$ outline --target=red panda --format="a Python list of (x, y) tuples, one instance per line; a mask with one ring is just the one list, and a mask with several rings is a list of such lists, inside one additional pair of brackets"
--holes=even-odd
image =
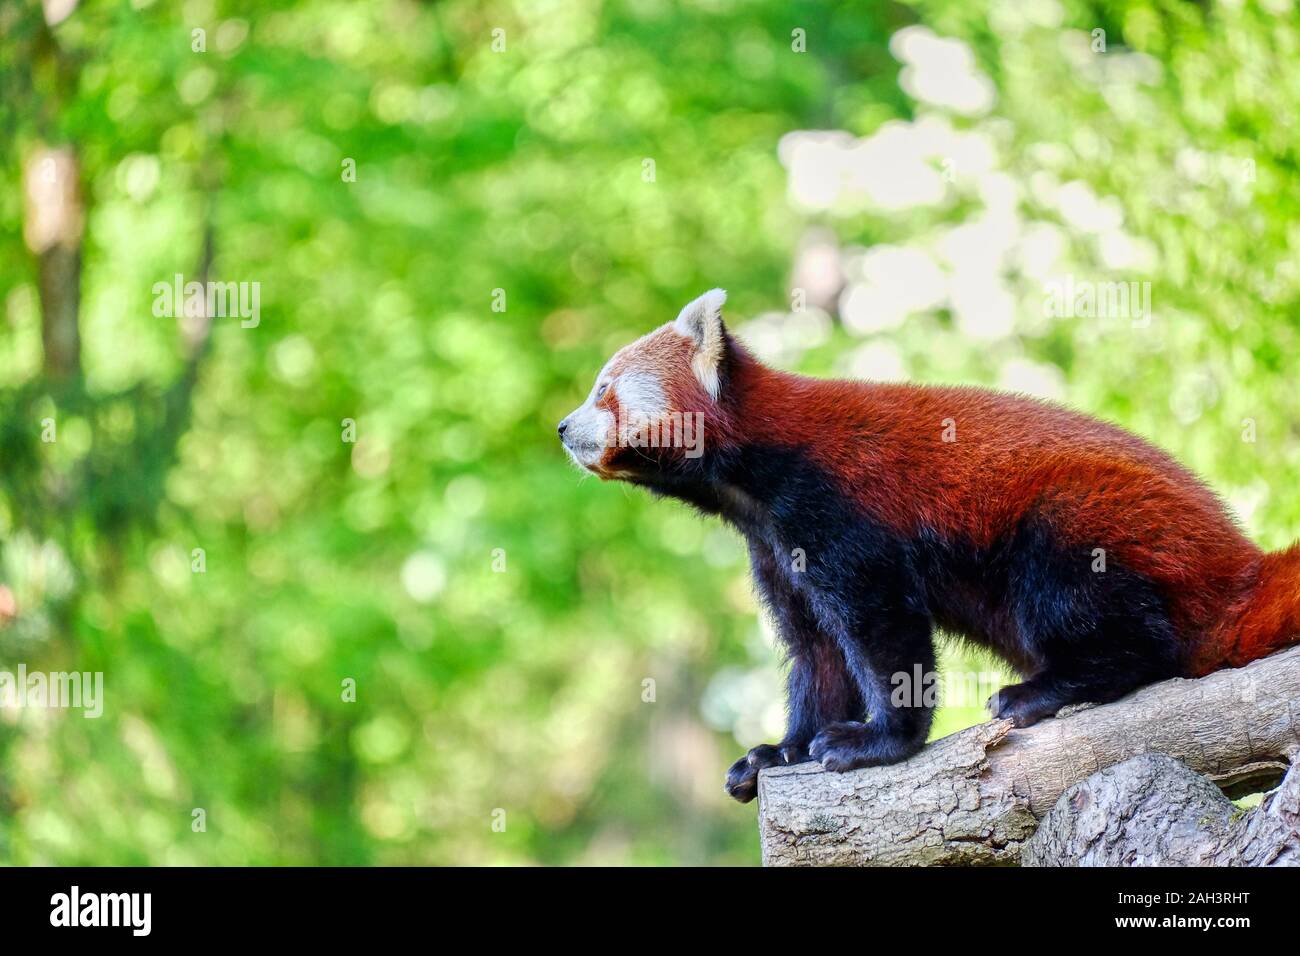
[(686, 306), (675, 320), (617, 352), (600, 372), (585, 403), (559, 423), (559, 436), (574, 462), (604, 479), (619, 479), (686, 502), (735, 526), (748, 540), (753, 575), (789, 658), (787, 731), (781, 743), (755, 747), (729, 770), (726, 790), (741, 802), (754, 798), (759, 769), (812, 759), (833, 772), (900, 761), (920, 750), (929, 732), (933, 705), (892, 705), (891, 675), (934, 672), (933, 632), (937, 627), (989, 647), (1026, 676), (989, 701), (994, 714), (1026, 727), (1074, 702), (1110, 702), (1147, 683), (1243, 665), (1300, 639), (1300, 545), (1266, 554), (1247, 539), (1213, 492), (1164, 452), (1122, 429), (1052, 403), (975, 388), (819, 380), (765, 367), (730, 334), (721, 318), (725, 292), (714, 289)]

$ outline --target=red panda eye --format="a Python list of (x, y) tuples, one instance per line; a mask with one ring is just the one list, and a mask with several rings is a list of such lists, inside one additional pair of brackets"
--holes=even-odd
[(597, 392), (596, 396), (596, 400), (600, 400), (609, 388), (608, 382), (600, 386)]

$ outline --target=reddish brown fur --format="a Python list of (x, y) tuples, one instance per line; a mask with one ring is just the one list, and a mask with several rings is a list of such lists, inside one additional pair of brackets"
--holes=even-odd
[[(1243, 535), (1212, 490), (1163, 451), (1110, 424), (1034, 399), (967, 388), (818, 380), (766, 368), (733, 341), (728, 381), (732, 419), (709, 418), (709, 441), (715, 449), (745, 439), (806, 448), (865, 512), (904, 535), (927, 526), (976, 545), (993, 542), (1033, 507), (1054, 526), (1063, 542), (1094, 549), (1157, 582), (1170, 601), (1170, 616), (1181, 634), (1193, 635), (1192, 674), (1247, 662), (1293, 642), (1300, 633), (1300, 547), (1267, 555)], [(710, 404), (693, 377), (677, 375), (668, 380), (671, 408), (709, 410)], [(942, 440), (947, 421), (956, 427), (956, 442)]]

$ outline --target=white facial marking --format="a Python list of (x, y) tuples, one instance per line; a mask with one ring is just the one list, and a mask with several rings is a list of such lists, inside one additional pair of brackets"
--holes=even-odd
[(645, 435), (654, 428), (667, 410), (667, 399), (660, 380), (652, 373), (642, 370), (628, 370), (619, 375), (615, 381), (615, 389), (619, 407), (618, 437), (620, 444), (638, 447), (643, 443)]
[[(715, 401), (720, 392), (719, 367), (725, 343), (721, 312), (727, 293), (715, 288), (687, 305), (673, 322), (620, 349), (603, 367), (583, 405), (565, 418), (562, 441), (571, 458), (584, 469), (598, 470), (607, 449), (626, 442), (630, 447), (645, 447), (641, 440), (651, 434), (673, 412), (669, 407), (665, 381), (675, 381), (675, 363), (680, 361), (680, 342), (665, 341), (663, 335), (670, 330), (689, 340), (691, 373)], [(613, 388), (619, 411), (619, 420), (608, 410), (596, 407), (608, 390)], [(621, 477), (630, 473), (597, 471), (605, 477)], [(688, 445), (687, 457), (698, 457), (698, 448), (693, 455)]]
[(640, 416), (652, 421), (667, 411), (667, 400), (662, 384), (657, 376), (652, 373), (638, 370), (629, 370), (620, 375), (615, 382), (616, 394), (620, 405), (625, 414)]

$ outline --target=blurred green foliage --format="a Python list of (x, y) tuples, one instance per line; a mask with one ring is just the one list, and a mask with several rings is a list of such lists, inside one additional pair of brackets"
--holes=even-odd
[[(1300, 536), (1300, 422), (1290, 361), (1300, 343), (1295, 116), (1300, 103), (1299, 30), (1289, 2), (920, 2), (901, 4), (695, 0), (273, 2), (84, 0), (51, 29), (33, 0), (0, 9), (0, 668), (104, 671), (105, 717), (33, 709), (0, 711), (0, 862), (81, 864), (756, 863), (754, 811), (727, 802), (720, 785), (729, 762), (780, 727), (780, 675), (734, 535), (679, 505), (578, 476), (556, 446), (553, 423), (579, 402), (607, 355), (713, 285), (730, 289), (730, 322), (785, 363), (823, 374), (846, 371), (1033, 388), (1121, 422), (1172, 450), (1225, 494), (1264, 545)], [(24, 237), (24, 169), (45, 145), (74, 150), (84, 203), (78, 375), (45, 372), (38, 262)], [(216, 317), (207, 344), (191, 357), (175, 318), (155, 317), (153, 283), (202, 274), (208, 235), (212, 279), (261, 284), (261, 324)], [(1066, 272), (1081, 281), (1150, 281), (1153, 322), (1044, 317), (1044, 282)], [(930, 168), (943, 186), (925, 201), (891, 201), (892, 181), (866, 178), (852, 143), (885, 145)], [(828, 250), (836, 278), (825, 311), (788, 312), (810, 236)], [(881, 276), (880, 248), (943, 274), (948, 292), (919, 308)], [(805, 167), (791, 157), (794, 130), (840, 130), (855, 138)], [(974, 102), (936, 103), (925, 71), (940, 63), (939, 89), (973, 90)], [(979, 720), (978, 707), (944, 707), (936, 734)], [(965, 45), (930, 55), (917, 26)], [(958, 647), (946, 657), (954, 669), (992, 666)], [(863, 304), (902, 301), (896, 322)]]

